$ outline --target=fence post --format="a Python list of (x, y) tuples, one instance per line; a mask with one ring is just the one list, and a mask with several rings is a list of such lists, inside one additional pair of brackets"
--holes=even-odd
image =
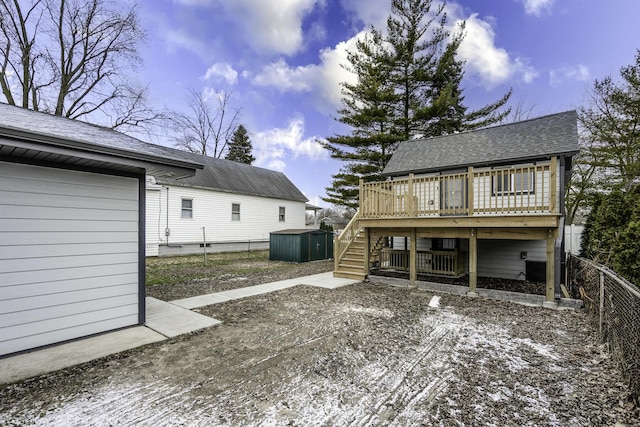
[(604, 274), (601, 270), (599, 273), (600, 278), (599, 309), (599, 334), (601, 339), (603, 338), (603, 334), (604, 312), (604, 301), (605, 297), (604, 286), (605, 282), (604, 278)]
[(203, 248), (204, 260), (204, 264), (207, 265), (207, 255), (206, 244), (206, 240), (205, 227), (202, 227), (203, 241)]

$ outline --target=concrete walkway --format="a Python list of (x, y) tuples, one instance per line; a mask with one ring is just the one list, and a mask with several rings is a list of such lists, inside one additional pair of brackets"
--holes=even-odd
[(309, 276), (242, 288), (177, 300), (172, 301), (170, 303), (186, 309), (192, 309), (238, 299), (262, 294), (280, 290), (300, 285), (306, 285), (331, 289), (359, 282), (352, 279), (334, 278), (332, 272), (327, 272)]
[(328, 272), (299, 278), (242, 288), (211, 294), (168, 302), (146, 297), (146, 325), (123, 329), (65, 343), (6, 358), (0, 359), (0, 384), (10, 383), (84, 363), (141, 346), (157, 342), (220, 324), (220, 321), (191, 311), (191, 309), (266, 293), (301, 285), (306, 285), (332, 289), (359, 282), (354, 280), (334, 278), (332, 272)]

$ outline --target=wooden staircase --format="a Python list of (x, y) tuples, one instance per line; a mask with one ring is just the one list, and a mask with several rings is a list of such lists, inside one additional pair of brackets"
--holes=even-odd
[(365, 270), (365, 240), (361, 233), (358, 233), (345, 250), (340, 258), (336, 258), (335, 262), (334, 277), (347, 278), (357, 280), (365, 280), (367, 272)]
[[(364, 234), (364, 230), (359, 227), (359, 213), (356, 213), (341, 235), (335, 241), (334, 253), (335, 261), (333, 277), (347, 278), (357, 280), (365, 280), (369, 270), (365, 264), (365, 252), (366, 244)], [(370, 253), (370, 260), (373, 255), (378, 253), (381, 247), (384, 246), (385, 238), (380, 238), (371, 246)]]

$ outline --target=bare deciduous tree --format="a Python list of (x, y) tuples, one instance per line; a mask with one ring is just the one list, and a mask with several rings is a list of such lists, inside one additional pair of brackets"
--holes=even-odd
[(239, 111), (231, 106), (232, 92), (219, 92), (210, 97), (208, 92), (199, 92), (190, 88), (189, 93), (189, 113), (175, 113), (174, 118), (175, 129), (177, 133), (176, 140), (176, 146), (189, 151), (218, 158), (222, 158), (227, 150), (229, 142), (238, 125)]
[(110, 119), (109, 125), (115, 128), (135, 124), (140, 125), (156, 118), (158, 114), (146, 106), (146, 89), (131, 84), (128, 72), (140, 64), (138, 45), (146, 36), (140, 25), (135, 5), (130, 7), (113, 0), (0, 0), (0, 87), (7, 103), (74, 119), (93, 117), (99, 112), (101, 120)]
[(512, 105), (510, 113), (503, 118), (500, 122), (500, 124), (504, 124), (513, 123), (530, 119), (539, 115), (534, 111), (538, 108), (536, 103), (528, 102), (524, 99), (521, 99)]

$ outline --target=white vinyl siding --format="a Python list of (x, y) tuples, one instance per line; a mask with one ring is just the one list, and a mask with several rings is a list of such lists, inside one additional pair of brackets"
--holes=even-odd
[(0, 162), (0, 288), (0, 355), (6, 354), (132, 325), (138, 324), (138, 179)]
[(145, 242), (146, 256), (159, 256), (158, 245), (163, 242), (164, 236), (164, 228), (160, 221), (160, 217), (162, 210), (160, 205), (162, 196), (161, 192), (162, 186), (147, 183), (146, 194), (146, 204), (145, 202), (146, 213), (145, 217), (146, 221), (146, 240)]
[[(301, 202), (238, 194), (210, 190), (173, 186), (169, 189), (168, 226), (170, 230), (169, 245), (202, 244), (202, 226), (206, 229), (207, 241), (215, 243), (230, 242), (242, 242), (263, 240), (268, 242), (271, 232), (283, 230), (283, 223), (279, 221), (279, 208), (284, 206), (286, 213), (286, 228), (305, 228), (305, 203)], [(147, 217), (147, 239), (153, 238), (149, 234), (165, 238), (164, 232), (167, 222), (167, 190), (162, 188), (160, 202), (155, 204), (160, 210), (159, 214), (155, 212), (154, 218)], [(180, 221), (180, 204), (182, 198), (191, 198), (198, 205), (192, 221)], [(232, 204), (240, 205), (240, 220), (232, 220)], [(157, 197), (156, 192), (150, 195), (148, 190), (147, 200)], [(165, 239), (161, 244), (167, 244)]]
[[(541, 213), (549, 206), (550, 184), (550, 175), (549, 171), (538, 170), (534, 172), (534, 164), (523, 165), (519, 164), (512, 167), (520, 170), (518, 174), (504, 168), (498, 170), (505, 171), (501, 177), (481, 176), (475, 176), (473, 184), (474, 188), (473, 201), (475, 209), (490, 209), (491, 211), (483, 214), (492, 215), (500, 215), (504, 214), (502, 207), (505, 206), (538, 208)], [(556, 173), (556, 207), (559, 203), (560, 193), (560, 165), (558, 161)], [(491, 168), (476, 168), (474, 172), (486, 172)], [(526, 168), (531, 168), (531, 171), (522, 171)], [(539, 167), (545, 163), (538, 163)], [(502, 181), (501, 185), (498, 181)]]
[[(478, 271), (478, 276), (520, 280), (525, 280), (526, 260), (545, 261), (546, 259), (546, 241), (538, 240), (529, 241), (507, 240), (481, 240), (478, 240), (478, 255), (477, 259)], [(527, 252), (527, 259), (521, 259), (521, 252)]]

